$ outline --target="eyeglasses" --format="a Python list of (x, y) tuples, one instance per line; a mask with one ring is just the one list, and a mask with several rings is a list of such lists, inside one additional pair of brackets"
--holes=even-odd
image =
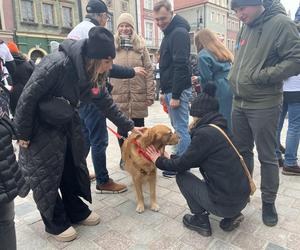
[(102, 13), (99, 15), (107, 20), (110, 20), (111, 17), (109, 17), (111, 16), (106, 13)]

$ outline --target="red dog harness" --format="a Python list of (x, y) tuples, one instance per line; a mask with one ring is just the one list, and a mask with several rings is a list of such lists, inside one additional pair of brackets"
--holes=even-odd
[[(140, 145), (137, 141), (138, 140), (134, 139), (131, 141), (135, 146), (136, 144), (137, 148), (138, 154), (142, 156), (147, 160), (151, 162), (152, 162), (152, 161), (148, 154), (147, 153)], [(112, 129), (108, 126), (106, 127), (115, 135), (120, 139), (126, 140), (126, 138), (122, 136), (118, 133)]]

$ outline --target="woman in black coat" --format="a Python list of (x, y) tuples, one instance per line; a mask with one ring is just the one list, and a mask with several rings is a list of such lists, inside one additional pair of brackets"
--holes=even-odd
[[(72, 107), (78, 107), (80, 102), (94, 102), (99, 109), (113, 122), (118, 126), (128, 131), (136, 130), (132, 121), (127, 119), (119, 110), (113, 102), (104, 85), (106, 80), (107, 72), (112, 68), (112, 61), (115, 56), (114, 38), (110, 32), (104, 28), (94, 26), (89, 33), (89, 38), (77, 41), (66, 40), (61, 44), (58, 52), (46, 56), (36, 68), (24, 89), (17, 105), (15, 121), (19, 136), (21, 149), (20, 154), (20, 163), (24, 168), (32, 190), (34, 199), (41, 214), (47, 232), (55, 236), (56, 240), (65, 241), (76, 239), (76, 232), (70, 223), (78, 223), (86, 225), (97, 225), (100, 220), (98, 215), (90, 211), (88, 207), (79, 197), (91, 202), (90, 184), (83, 147), (84, 143), (82, 135), (80, 119), (76, 108), (71, 121), (59, 126), (55, 126), (55, 122), (47, 121), (47, 114), (39, 112), (40, 104), (48, 97), (56, 96), (68, 101)], [(61, 196), (57, 192), (60, 188)]]
[(10, 94), (10, 109), (13, 115), (14, 115), (18, 100), (22, 92), (25, 85), (29, 79), (35, 67), (34, 63), (32, 60), (28, 60), (20, 53), (12, 53), (16, 66), (16, 68), (15, 72), (12, 76), (12, 82), (13, 86), (12, 90)]
[(0, 235), (1, 249), (8, 249), (12, 250), (16, 249), (16, 238), (14, 222), (14, 198), (18, 195), (23, 197), (28, 194), (29, 188), (26, 184), (25, 180), (16, 160), (12, 143), (12, 139), (15, 134), (13, 126), (8, 116), (8, 102), (6, 102), (5, 94), (3, 87), (0, 82)]
[[(210, 84), (204, 88), (203, 93), (195, 98), (191, 106), (190, 114), (194, 117), (194, 121), (191, 126), (191, 144), (183, 155), (177, 158), (169, 159), (160, 155), (153, 147), (149, 147), (147, 151), (152, 160), (159, 169), (169, 171), (174, 171), (178, 172), (176, 179), (178, 185), (188, 204), (193, 215), (186, 214), (183, 218), (184, 225), (204, 236), (211, 236), (211, 229), (208, 214), (210, 213), (223, 218), (220, 223), (220, 227), (226, 231), (231, 231), (237, 227), (243, 219), (242, 210), (246, 205), (250, 194), (250, 188), (248, 176), (250, 176), (249, 171), (243, 168), (238, 155), (222, 133), (215, 127), (211, 126), (211, 124), (218, 126), (225, 133), (230, 137), (225, 118), (218, 112), (219, 106), (218, 102), (214, 97), (216, 88), (215, 85)], [(193, 168), (199, 168), (204, 180), (200, 179), (187, 170)]]

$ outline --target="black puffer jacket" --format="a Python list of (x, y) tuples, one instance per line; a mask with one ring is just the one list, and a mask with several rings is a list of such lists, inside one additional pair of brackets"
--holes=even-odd
[(159, 64), (160, 72), (160, 87), (163, 93), (172, 93), (172, 99), (179, 99), (182, 92), (184, 90), (191, 87), (191, 69), (189, 60), (190, 54), (190, 37), (189, 35), (190, 27), (187, 21), (183, 18), (176, 14), (173, 19), (166, 29), (163, 31), (165, 36), (162, 41), (160, 48), (160, 60)]
[(25, 197), (29, 191), (29, 187), (26, 183), (22, 172), (17, 163), (12, 143), (12, 138), (14, 134), (14, 130), (11, 122), (8, 118), (0, 117), (0, 204), (8, 202), (12, 200), (18, 195)]
[(65, 153), (67, 145), (71, 147), (74, 169), (73, 174), (70, 178), (76, 194), (91, 202), (91, 198), (90, 183), (83, 150), (84, 143), (81, 130), (81, 123), (78, 113), (76, 112), (73, 120), (62, 129), (50, 126), (39, 121), (37, 110), (38, 103), (47, 95), (62, 96), (68, 99), (73, 105), (77, 105), (79, 101), (88, 103), (93, 101), (99, 109), (102, 112), (114, 123), (125, 130), (131, 130), (134, 126), (132, 121), (128, 120), (119, 110), (105, 88), (101, 89), (100, 94), (93, 97), (91, 91), (92, 85), (88, 79), (84, 66), (82, 53), (86, 40), (75, 41), (67, 40), (60, 45), (60, 51), (46, 56), (36, 68), (24, 89), (18, 103), (16, 111), (15, 120), (20, 139), (27, 140), (31, 140), (28, 149), (21, 149), (20, 154), (20, 163), (26, 170), (26, 176), (29, 180), (30, 185), (33, 192), (33, 196), (39, 210), (48, 218), (52, 218), (58, 190), (64, 166)]
[(219, 113), (209, 113), (200, 120), (191, 133), (191, 144), (183, 155), (178, 158), (169, 160), (163, 157), (159, 157), (156, 162), (156, 166), (160, 169), (164, 170), (182, 172), (192, 168), (199, 168), (203, 176), (208, 187), (209, 194), (212, 200), (218, 204), (227, 206), (240, 205), (245, 204), (250, 194), (250, 188), (248, 180), (238, 156), (222, 134), (215, 128), (208, 126), (208, 124), (214, 124), (221, 127), (228, 135), (226, 121)]
[(12, 80), (13, 88), (11, 92), (10, 99), (10, 107), (12, 114), (13, 112), (14, 115), (17, 104), (19, 98), (22, 92), (25, 85), (29, 79), (35, 67), (35, 63), (31, 60), (27, 61), (25, 57), (21, 54), (17, 53), (12, 53), (16, 65), (16, 69), (14, 74), (12, 76)]

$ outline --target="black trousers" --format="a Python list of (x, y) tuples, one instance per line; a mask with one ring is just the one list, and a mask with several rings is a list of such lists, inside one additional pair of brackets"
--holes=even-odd
[(189, 172), (184, 172), (176, 174), (176, 181), (178, 185), (181, 192), (187, 201), (188, 205), (190, 209), (192, 214), (201, 214), (206, 211), (219, 217), (228, 218), (234, 217), (239, 214), (246, 205), (248, 200), (242, 201), (239, 205), (226, 206), (217, 203), (212, 200), (209, 195), (208, 188), (206, 182), (200, 179), (196, 176)]
[(0, 250), (15, 250), (16, 248), (16, 237), (14, 219), (14, 203), (12, 200), (11, 202), (5, 203), (1, 203), (0, 206)]
[(60, 185), (60, 190), (61, 196), (57, 192), (57, 196), (54, 212), (52, 219), (47, 218), (41, 214), (42, 219), (45, 225), (45, 231), (51, 234), (57, 235), (63, 232), (72, 225), (70, 223), (77, 223), (87, 218), (91, 213), (87, 205), (76, 195), (74, 191), (74, 187), (72, 178), (74, 177), (73, 160), (71, 151), (69, 146), (67, 149), (63, 173)]
[[(134, 126), (137, 127), (144, 127), (145, 125), (145, 119), (143, 118), (132, 118), (133, 123), (134, 121)], [(128, 132), (125, 132), (121, 130), (118, 127), (118, 133), (122, 136), (126, 138), (128, 137)], [(124, 140), (122, 139), (118, 139), (118, 140), (120, 147), (122, 147)]]

